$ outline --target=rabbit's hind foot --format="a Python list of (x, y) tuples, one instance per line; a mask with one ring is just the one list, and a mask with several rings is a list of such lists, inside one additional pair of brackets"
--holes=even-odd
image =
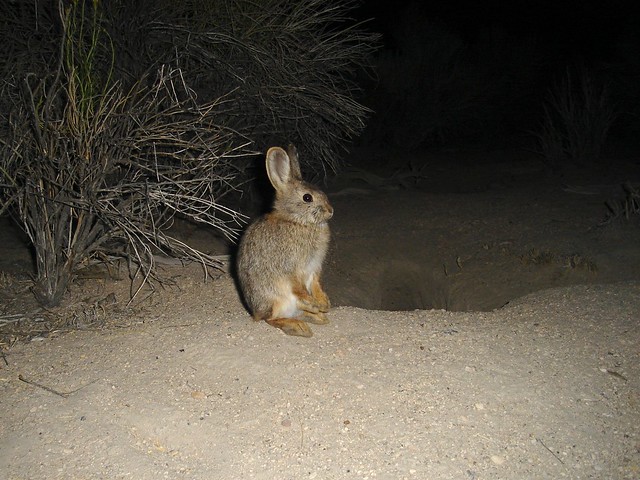
[(275, 318), (264, 320), (271, 326), (281, 329), (285, 334), (293, 336), (309, 337), (313, 336), (313, 333), (309, 326), (303, 321), (295, 318)]

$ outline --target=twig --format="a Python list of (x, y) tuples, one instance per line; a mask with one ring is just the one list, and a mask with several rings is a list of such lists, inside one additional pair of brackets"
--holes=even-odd
[(615, 371), (610, 369), (606, 369), (606, 373), (607, 373), (617, 378), (626, 382), (629, 380), (623, 375)]
[(11, 323), (15, 323), (20, 321), (26, 318), (27, 317), (23, 314), (9, 314), (11, 315), (6, 315), (0, 316), (0, 326), (4, 326)]
[(23, 375), (19, 374), (18, 379), (23, 382), (40, 388), (54, 394), (64, 398), (67, 398), (73, 394), (86, 387), (96, 382), (98, 380), (94, 380), (71, 391), (67, 392), (60, 392), (54, 389), (33, 381), (26, 379)]
[(564, 465), (564, 463), (562, 459), (558, 457), (559, 456), (555, 453), (549, 448), (548, 448), (540, 438), (536, 437), (536, 440), (550, 453), (562, 464)]

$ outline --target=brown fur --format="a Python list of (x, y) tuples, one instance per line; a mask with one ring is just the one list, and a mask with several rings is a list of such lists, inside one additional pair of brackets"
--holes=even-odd
[(288, 153), (278, 147), (273, 147), (267, 152), (266, 165), (269, 178), (276, 191), (273, 211), (261, 217), (248, 227), (240, 243), (238, 254), (238, 278), (245, 300), (255, 319), (262, 320), (290, 335), (312, 336), (311, 330), (305, 322), (323, 324), (329, 322), (326, 314), (330, 307), (330, 302), (320, 283), (322, 264), (328, 248), (330, 234), (327, 222), (334, 213), (325, 194), (302, 180), (296, 151), (291, 147)]

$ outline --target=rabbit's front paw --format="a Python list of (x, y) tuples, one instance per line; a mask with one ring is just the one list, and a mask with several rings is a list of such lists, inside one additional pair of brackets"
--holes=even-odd
[(321, 312), (328, 312), (331, 305), (329, 299), (327, 295), (321, 286), (317, 274), (312, 281), (311, 288), (311, 295), (313, 299), (313, 302), (318, 310)]
[(315, 301), (317, 307), (320, 312), (328, 312), (330, 309), (331, 305), (328, 296), (322, 291), (322, 295), (316, 298)]

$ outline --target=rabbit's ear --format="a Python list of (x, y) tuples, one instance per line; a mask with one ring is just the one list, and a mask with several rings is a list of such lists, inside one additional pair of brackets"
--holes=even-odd
[(299, 166), (297, 160), (297, 156), (290, 158), (288, 154), (280, 147), (273, 147), (268, 150), (266, 157), (266, 169), (270, 181), (276, 190), (284, 190), (294, 180), (299, 178)]
[(287, 152), (290, 159), (290, 166), (292, 173), (292, 177), (298, 180), (302, 180), (301, 171), (298, 158), (298, 153), (297, 149), (293, 144), (289, 144), (287, 148)]

